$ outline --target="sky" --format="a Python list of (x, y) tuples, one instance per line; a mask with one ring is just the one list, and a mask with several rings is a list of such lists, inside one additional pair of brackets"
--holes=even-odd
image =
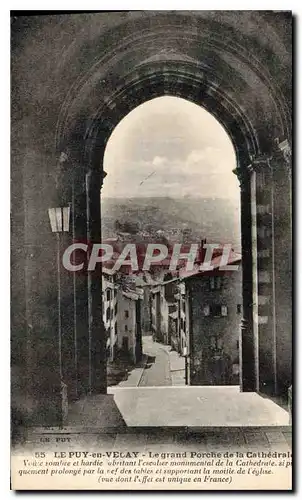
[(107, 144), (104, 160), (104, 168), (107, 173), (102, 190), (102, 197), (151, 197), (166, 196), (176, 198), (195, 197), (227, 198), (238, 206), (240, 193), (238, 180), (232, 171), (236, 166), (235, 152), (230, 139), (222, 125), (209, 113), (203, 108), (181, 98), (165, 96), (147, 101), (130, 112), (115, 128)]

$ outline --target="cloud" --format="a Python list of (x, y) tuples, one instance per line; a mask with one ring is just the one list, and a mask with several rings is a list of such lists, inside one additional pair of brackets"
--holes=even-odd
[(149, 160), (144, 159), (136, 160), (123, 159), (118, 162), (107, 162), (106, 169), (108, 175), (107, 184), (113, 176), (130, 181), (133, 184), (137, 178), (139, 182), (149, 175), (154, 171), (157, 173), (156, 178), (149, 181), (161, 183), (167, 177), (172, 176), (182, 182), (184, 178), (192, 180), (194, 178), (200, 182), (212, 177), (229, 175), (235, 167), (235, 157), (232, 151), (224, 151), (218, 148), (211, 147), (207, 147), (203, 149), (190, 151), (184, 159), (178, 158), (170, 158), (167, 156), (155, 156)]
[[(201, 108), (176, 98), (159, 98), (146, 103), (129, 114), (114, 131), (105, 152), (104, 165), (108, 174), (104, 182), (103, 195), (112, 196), (151, 196), (155, 195), (163, 196), (168, 192), (176, 195), (185, 194), (195, 196), (237, 197), (238, 182), (232, 172), (236, 165), (234, 149), (226, 133), (215, 119)], [(142, 127), (143, 121), (146, 126)]]
[(191, 164), (198, 163), (204, 160), (206, 153), (206, 151), (204, 150), (192, 150), (188, 155), (187, 160), (186, 160), (188, 164)]
[(168, 162), (168, 159), (164, 157), (156, 156), (155, 156), (152, 162), (152, 165), (155, 166), (161, 166)]

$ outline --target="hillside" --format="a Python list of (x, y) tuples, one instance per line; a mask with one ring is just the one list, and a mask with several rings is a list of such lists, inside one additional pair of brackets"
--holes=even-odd
[(108, 198), (102, 199), (102, 229), (104, 238), (116, 236), (119, 230), (123, 230), (135, 233), (147, 233), (151, 236), (161, 229), (169, 240), (178, 239), (183, 230), (191, 231), (190, 239), (198, 240), (205, 237), (209, 241), (224, 243), (228, 242), (233, 244), (239, 251), (240, 247), (240, 231), (239, 208), (234, 206), (228, 199), (196, 198), (186, 198), (178, 199), (163, 197), (151, 198)]

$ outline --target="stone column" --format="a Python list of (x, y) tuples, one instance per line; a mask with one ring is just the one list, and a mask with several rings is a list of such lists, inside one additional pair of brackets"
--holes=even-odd
[[(87, 283), (88, 289), (88, 328), (89, 350), (89, 393), (107, 393), (107, 377), (106, 373), (107, 369), (106, 354), (106, 339), (102, 311), (102, 277), (100, 264), (98, 264), (95, 270), (88, 271)], [(87, 225), (87, 239), (90, 244), (101, 244), (101, 211), (100, 207), (101, 199), (101, 190), (103, 179), (103, 173), (98, 170), (91, 169), (86, 173)]]
[(271, 158), (273, 194), (272, 196), (274, 209), (273, 215), (274, 219), (273, 243), (274, 247), (273, 263), (274, 273), (274, 298), (276, 322), (276, 389), (277, 393), (286, 397), (288, 389), (292, 381), (292, 209), (291, 205), (292, 201), (292, 185), (291, 152), (289, 141), (285, 140), (278, 144)]
[(251, 204), (251, 190), (250, 175), (247, 170), (236, 169), (234, 172), (238, 177), (241, 191), (241, 236), (242, 258), (242, 292), (243, 316), (241, 326), (240, 349), (240, 363), (241, 367), (240, 380), (240, 386), (242, 391), (256, 391), (257, 372), (256, 367), (256, 357), (255, 338), (253, 328), (253, 280), (252, 257), (252, 236), (251, 227), (252, 223)]
[[(63, 354), (64, 365), (69, 367), (69, 391), (72, 400), (91, 393), (106, 393), (107, 386), (106, 379), (106, 342), (102, 314), (102, 291), (100, 267), (93, 271), (87, 271), (89, 254), (77, 249), (72, 256), (73, 262), (85, 264), (83, 270), (73, 273), (65, 270), (64, 279), (69, 282), (70, 297), (69, 304), (69, 309), (65, 311), (69, 324), (68, 347), (65, 342), (65, 350)], [(81, 155), (74, 151), (73, 158), (69, 159), (70, 168), (71, 204), (71, 237), (72, 242), (88, 243), (90, 249), (92, 244), (101, 242), (101, 228), (100, 195), (102, 175), (99, 170), (88, 169), (83, 166)]]
[(61, 349), (62, 367), (62, 376), (63, 382), (66, 386), (67, 397), (69, 403), (75, 400), (78, 394), (77, 385), (77, 368), (76, 364), (77, 354), (75, 347), (75, 326), (74, 322), (75, 318), (74, 283), (74, 277), (72, 273), (64, 268), (62, 261), (62, 257), (65, 250), (73, 241), (74, 212), (73, 199), (73, 184), (75, 164), (66, 152), (60, 154), (60, 165), (61, 165), (58, 189), (59, 195), (59, 206), (70, 206), (70, 215), (69, 228), (67, 232), (58, 233), (60, 268), (60, 304), (58, 304), (60, 309), (62, 337)]
[[(84, 262), (84, 270), (72, 273), (73, 305), (74, 319), (73, 324), (74, 330), (73, 334), (75, 354), (74, 362), (75, 366), (76, 385), (77, 397), (87, 394), (89, 390), (89, 351), (88, 328), (88, 305), (87, 264), (87, 255), (80, 250), (73, 252), (74, 262), (78, 264)], [(86, 212), (87, 208), (86, 191), (86, 170), (81, 163), (77, 163), (74, 159), (73, 164), (72, 195), (72, 232), (73, 242), (87, 243), (87, 216)]]
[(272, 394), (276, 394), (276, 325), (274, 295), (274, 241), (273, 237), (274, 227), (274, 213), (272, 173), (269, 156), (257, 156), (249, 167), (251, 173), (252, 203), (253, 261), (253, 318), (258, 378), (256, 385), (258, 391)]

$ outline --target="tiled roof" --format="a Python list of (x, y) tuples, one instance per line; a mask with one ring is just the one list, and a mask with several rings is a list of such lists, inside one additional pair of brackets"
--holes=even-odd
[[(219, 269), (221, 261), (221, 254), (211, 259), (211, 266), (214, 268), (210, 270), (200, 270), (201, 263), (195, 264), (192, 270), (187, 270), (185, 264), (179, 271), (179, 278), (184, 279), (190, 278), (190, 277), (198, 275), (213, 273)], [(231, 251), (228, 261), (228, 265), (240, 264), (241, 259), (241, 254)]]

